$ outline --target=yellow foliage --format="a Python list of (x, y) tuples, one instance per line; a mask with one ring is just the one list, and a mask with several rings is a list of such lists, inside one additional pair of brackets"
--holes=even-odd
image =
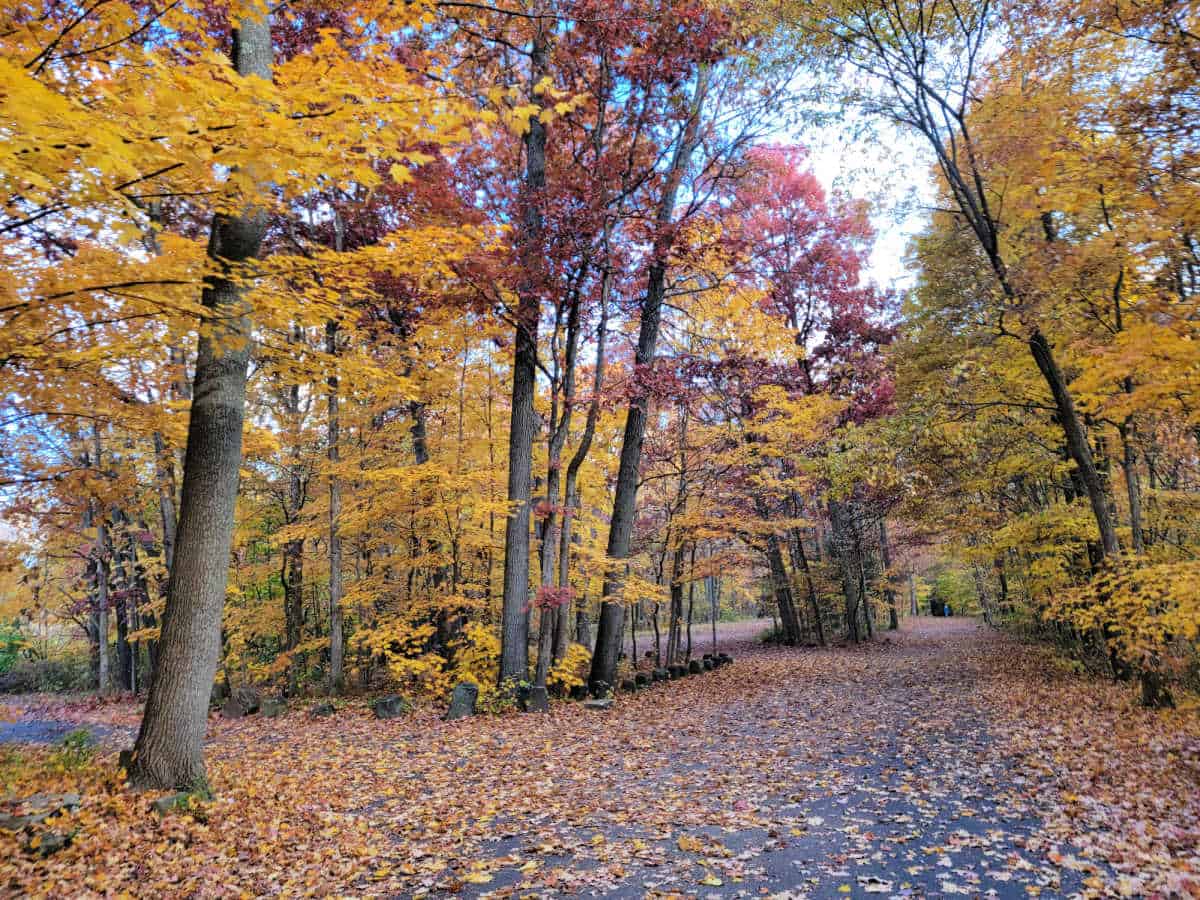
[(470, 622), (464, 628), (454, 656), (454, 664), (450, 672), (450, 682), (467, 681), (478, 685), (480, 699), (488, 699), (496, 690), (499, 668), (500, 642), (492, 628), (479, 622)]
[(1063, 592), (1054, 598), (1045, 614), (1047, 618), (1068, 622), (1082, 631), (1105, 628), (1109, 645), (1125, 661), (1136, 666), (1154, 669), (1181, 665), (1191, 655), (1174, 653), (1174, 648), (1195, 642), (1200, 636), (1200, 561), (1191, 560), (1139, 566), (1137, 559), (1124, 559), (1085, 586)]
[(569, 691), (571, 688), (585, 684), (591, 658), (591, 654), (586, 647), (576, 643), (571, 643), (568, 647), (564, 657), (553, 665), (548, 674), (547, 681), (548, 685), (560, 687), (564, 691)]

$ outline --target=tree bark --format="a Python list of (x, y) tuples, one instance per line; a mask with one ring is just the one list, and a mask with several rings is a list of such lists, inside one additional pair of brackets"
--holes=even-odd
[[(100, 501), (93, 499), (96, 540), (95, 546), (96, 560), (95, 568), (96, 578), (96, 616), (98, 639), (97, 689), (100, 695), (106, 695), (111, 691), (112, 685), (108, 640), (109, 624), (109, 590), (110, 560), (107, 515)], [(99, 422), (94, 422), (92, 427), (94, 466), (97, 472), (101, 472), (103, 451)]]
[[(607, 557), (616, 563), (605, 573), (596, 643), (590, 675), (590, 682), (614, 683), (621, 644), (624, 604), (620, 596), (623, 585), (622, 569), (630, 551), (643, 442), (648, 412), (648, 396), (639, 389), (629, 403), (610, 522)], [(700, 118), (709, 83), (709, 68), (703, 64), (698, 73), (687, 121), (683, 129), (668, 171), (656, 218), (659, 226), (664, 229), (672, 223), (680, 184), (700, 136)], [(668, 247), (656, 247), (649, 267), (646, 294), (642, 305), (634, 371), (644, 371), (653, 364), (666, 285)]]
[[(522, 189), (523, 212), (520, 239), (524, 283), (518, 289), (515, 335), (507, 494), (510, 510), (506, 524), (501, 633), (500, 684), (524, 680), (528, 675), (529, 585), (532, 453), (536, 428), (534, 404), (536, 389), (536, 365), (540, 301), (539, 259), (542, 249), (543, 216), (540, 208), (545, 182), (546, 126), (534, 115), (524, 139), (527, 168)], [(531, 102), (538, 102), (531, 92), (546, 73), (549, 48), (548, 24), (539, 17), (531, 50), (530, 90)]]
[(879, 536), (881, 560), (884, 569), (885, 589), (885, 600), (887, 604), (889, 613), (889, 630), (898, 630), (899, 624), (896, 592), (893, 586), (890, 574), (888, 572), (892, 564), (890, 549), (885, 517), (881, 516), (879, 520)]
[(1107, 557), (1120, 552), (1106, 492), (1094, 460), (1091, 447), (1064, 377), (1055, 359), (1051, 345), (1039, 329), (1035, 328), (1027, 343), (1038, 367), (1051, 391), (1070, 454), (1085, 488), (1100, 534), (1103, 555)]
[(1119, 429), (1123, 448), (1122, 467), (1128, 499), (1131, 536), (1134, 552), (1141, 556), (1145, 551), (1145, 540), (1142, 519), (1141, 494), (1137, 464), (1136, 452), (1130, 434), (1131, 424), (1128, 419)]
[[(200, 335), (193, 388), (176, 547), (168, 585), (157, 662), (135, 748), (130, 780), (139, 788), (195, 789), (207, 786), (202, 750), (210, 695), (220, 653), (222, 609), (227, 582), (241, 454), (246, 382), (252, 337), (249, 308), (235, 273), (211, 276), (201, 300), (209, 314)], [(219, 266), (242, 263), (258, 255), (268, 218), (262, 211), (248, 211), (241, 215), (217, 214), (212, 225), (207, 255)], [(271, 79), (272, 52), (269, 17), (241, 20), (233, 41), (233, 64), (240, 75)]]
[[(330, 374), (327, 380), (328, 392), (327, 455), (330, 468), (329, 479), (329, 600), (330, 608), (330, 691), (340, 693), (344, 682), (344, 646), (342, 600), (342, 543), (339, 531), (339, 522), (341, 511), (341, 495), (337, 469), (340, 460), (339, 407), (339, 380), (337, 374)], [(326, 326), (326, 353), (336, 362), (338, 323), (329, 321)]]
[(772, 533), (767, 535), (767, 556), (771, 574), (772, 584), (779, 612), (781, 626), (783, 633), (783, 643), (789, 646), (795, 646), (800, 640), (799, 625), (792, 597), (791, 588), (777, 534)]
[(831, 499), (829, 503), (830, 513), (832, 550), (837, 557), (842, 576), (845, 605), (845, 625), (848, 637), (856, 643), (861, 640), (858, 617), (862, 598), (858, 596), (858, 582), (854, 575), (855, 564), (850, 541), (847, 531), (849, 527), (845, 520), (846, 514), (843, 504)]

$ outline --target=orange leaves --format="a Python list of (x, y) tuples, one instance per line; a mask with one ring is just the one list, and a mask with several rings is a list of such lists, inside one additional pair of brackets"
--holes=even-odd
[[(107, 776), (115, 760), (74, 774), (48, 769), (48, 750), (23, 750), (20, 769), (4, 769), (4, 781), (24, 797), (41, 790), (81, 792), (82, 805), (62, 823), (78, 830), (71, 845), (43, 859), (22, 849), (2, 830), (6, 890), (37, 896), (100, 894), (151, 896), (186, 892), (201, 897), (279, 894), (436, 895), (476, 888), (541, 894), (631, 891), (687, 894), (723, 888), (757, 894), (777, 871), (821, 895), (908, 886), (934, 893), (1040, 890), (1057, 896), (1073, 883), (1105, 897), (1127, 889), (1186, 893), (1196, 882), (1194, 793), (1187, 780), (1198, 732), (1194, 716), (1130, 712), (1120, 688), (1047, 670), (1042, 656), (969, 621), (923, 619), (886, 654), (874, 646), (821, 652), (737, 649), (738, 665), (723, 673), (671, 683), (625, 698), (604, 718), (569, 705), (542, 716), (476, 718), (467, 723), (440, 723), (437, 708), (380, 723), (357, 703), (322, 721), (300, 716), (210, 722), (211, 775), (218, 796), (198, 813), (148, 814), (149, 797), (129, 793)], [(867, 704), (869, 718), (855, 722), (844, 715), (850, 703)], [(1030, 815), (1046, 821), (1027, 829), (1017, 823)], [(136, 720), (136, 711), (124, 704), (120, 721)]]

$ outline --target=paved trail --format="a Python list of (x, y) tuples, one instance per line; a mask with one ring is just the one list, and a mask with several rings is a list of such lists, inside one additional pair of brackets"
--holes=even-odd
[[(903, 633), (864, 647), (802, 652), (762, 649), (745, 643), (734, 669), (718, 674), (719, 686), (700, 678), (666, 686), (658, 698), (638, 697), (612, 713), (611, 729), (630, 738), (627, 750), (589, 782), (598, 808), (591, 822), (578, 824), (595, 843), (572, 842), (558, 822), (531, 831), (512, 821), (516, 834), (495, 842), (494, 855), (561, 843), (565, 851), (553, 859), (582, 892), (627, 897), (676, 892), (713, 898), (754, 895), (837, 897), (851, 895), (936, 896), (955, 894), (1025, 897), (1036, 891), (1058, 896), (1078, 889), (1085, 874), (1054, 864), (1067, 852), (1041, 834), (1040, 797), (1051, 803), (1050, 778), (1043, 785), (1015, 772), (1003, 746), (989, 733), (986, 682), (999, 676), (990, 663), (996, 635), (970, 619), (923, 619)], [(659, 715), (678, 718), (677, 732), (667, 741), (638, 742), (644, 703), (653, 703)], [(623, 797), (640, 796), (650, 805), (656, 792), (672, 796), (665, 822), (652, 808), (631, 812)], [(518, 871), (500, 869), (492, 883), (471, 892), (482, 895), (522, 883)]]

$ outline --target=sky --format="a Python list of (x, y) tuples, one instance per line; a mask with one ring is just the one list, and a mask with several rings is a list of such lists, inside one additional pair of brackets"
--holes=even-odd
[(904, 261), (908, 241), (926, 225), (935, 194), (931, 155), (917, 137), (888, 127), (870, 132), (856, 131), (851, 123), (842, 122), (820, 127), (806, 127), (801, 133), (789, 136), (788, 141), (808, 146), (813, 172), (828, 190), (871, 202), (873, 224), (877, 234), (867, 273), (879, 286), (902, 289), (911, 285), (912, 277)]

